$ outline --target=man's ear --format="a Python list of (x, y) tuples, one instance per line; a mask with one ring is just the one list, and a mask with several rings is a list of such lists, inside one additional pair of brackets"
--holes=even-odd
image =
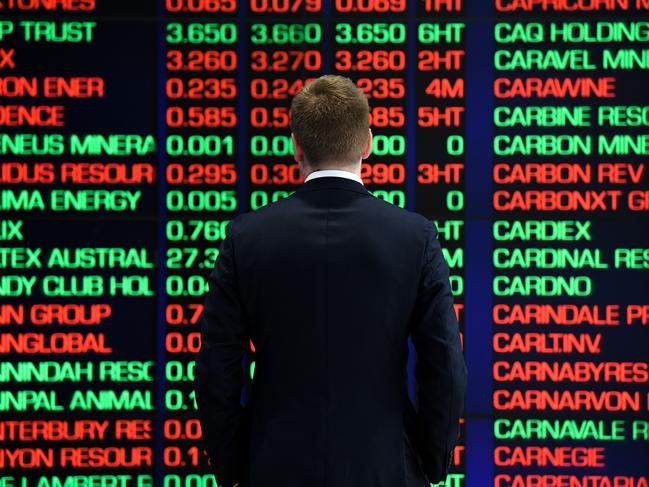
[(368, 139), (365, 147), (362, 154), (362, 159), (364, 159), (368, 158), (371, 153), (372, 149), (372, 133), (371, 128), (368, 128)]
[(292, 131), (291, 136), (294, 153), (294, 160), (300, 164), (302, 167), (302, 165), (304, 161), (304, 155), (303, 151), (301, 147), (297, 141), (293, 132)]

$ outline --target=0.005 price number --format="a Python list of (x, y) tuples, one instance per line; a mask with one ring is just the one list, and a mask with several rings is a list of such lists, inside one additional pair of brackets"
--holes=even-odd
[(166, 206), (168, 211), (180, 212), (181, 211), (235, 211), (237, 207), (237, 202), (234, 190), (216, 191), (191, 191), (185, 192), (177, 190), (173, 190), (168, 192), (166, 196)]

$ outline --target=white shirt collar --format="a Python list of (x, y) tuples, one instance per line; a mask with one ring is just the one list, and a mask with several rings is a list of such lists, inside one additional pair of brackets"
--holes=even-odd
[(362, 179), (356, 174), (352, 172), (343, 170), (333, 169), (324, 169), (322, 170), (317, 170), (312, 172), (305, 178), (304, 182), (317, 178), (322, 177), (340, 177), (350, 179), (355, 181), (363, 185)]

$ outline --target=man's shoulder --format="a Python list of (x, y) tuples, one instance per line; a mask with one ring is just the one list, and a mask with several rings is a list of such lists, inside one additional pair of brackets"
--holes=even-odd
[(421, 214), (411, 210), (401, 207), (377, 197), (368, 198), (367, 204), (371, 206), (371, 210), (368, 214), (373, 214), (379, 221), (381, 226), (389, 227), (394, 231), (402, 232), (412, 234), (428, 236), (431, 232), (436, 234), (436, 228), (433, 222)]
[(430, 226), (432, 222), (430, 220), (419, 213), (396, 205), (378, 197), (373, 197), (369, 199), (370, 204), (373, 204), (378, 210), (391, 217), (403, 222), (403, 223), (415, 226)]
[[(357, 207), (366, 214), (368, 219), (372, 219), (386, 229), (391, 227), (395, 231), (413, 231), (419, 233), (423, 232), (427, 234), (436, 230), (432, 221), (419, 213), (403, 208), (372, 195), (367, 197), (356, 200), (356, 204), (361, 204)], [(289, 218), (292, 212), (298, 209), (301, 203), (300, 199), (291, 196), (269, 203), (255, 210), (240, 214), (233, 218), (229, 223), (241, 230), (259, 225), (264, 225)]]

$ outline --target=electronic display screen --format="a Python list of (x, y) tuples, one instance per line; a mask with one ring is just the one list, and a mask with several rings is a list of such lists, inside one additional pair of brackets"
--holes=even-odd
[[(290, 98), (307, 82), (327, 72), (351, 77), (369, 98), (374, 153), (362, 163), (362, 179), (373, 195), (436, 222), (451, 280), (469, 375), (465, 413), (447, 487), (649, 487), (649, 0), (1, 0), (0, 5), (0, 487), (215, 487), (204, 452), (193, 392), (194, 358), (200, 346), (199, 325), (207, 283), (229, 220), (290, 195), (303, 180), (292, 153), (289, 119)], [(409, 342), (409, 392), (415, 400), (414, 367), (417, 353)], [(243, 365), (248, 381), (254, 376), (254, 342)]]

